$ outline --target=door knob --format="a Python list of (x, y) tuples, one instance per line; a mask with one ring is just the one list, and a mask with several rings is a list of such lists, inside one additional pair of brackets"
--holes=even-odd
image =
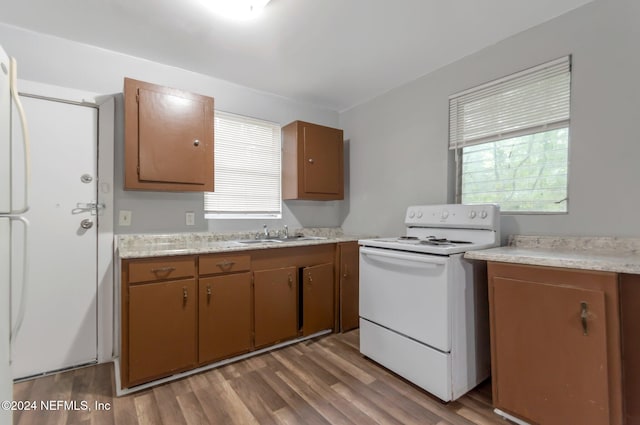
[(81, 228), (85, 229), (89, 229), (93, 227), (93, 221), (89, 219), (83, 219), (80, 224)]

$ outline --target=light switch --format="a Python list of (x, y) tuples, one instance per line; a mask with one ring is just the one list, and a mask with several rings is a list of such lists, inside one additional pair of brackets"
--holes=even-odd
[(191, 226), (195, 225), (195, 213), (193, 212), (186, 212), (185, 214), (186, 224), (187, 226)]
[(132, 212), (128, 210), (120, 210), (119, 213), (119, 225), (122, 226), (130, 226), (132, 221)]

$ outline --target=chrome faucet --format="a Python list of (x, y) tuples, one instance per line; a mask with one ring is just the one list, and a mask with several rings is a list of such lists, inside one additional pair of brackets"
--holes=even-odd
[(265, 238), (269, 238), (269, 232), (268, 228), (266, 224), (264, 224), (263, 227), (263, 235)]
[(289, 238), (288, 227), (287, 225), (284, 225), (283, 233), (283, 237), (286, 239), (288, 239)]

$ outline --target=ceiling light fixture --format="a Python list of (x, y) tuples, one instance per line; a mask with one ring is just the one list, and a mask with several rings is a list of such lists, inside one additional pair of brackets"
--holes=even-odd
[(270, 0), (202, 0), (214, 13), (235, 20), (247, 20), (256, 17)]

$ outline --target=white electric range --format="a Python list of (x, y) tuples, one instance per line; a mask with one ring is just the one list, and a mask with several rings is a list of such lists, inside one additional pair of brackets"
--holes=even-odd
[(406, 234), (399, 237), (360, 240), (360, 349), (361, 353), (445, 401), (455, 400), (489, 376), (490, 365), (487, 282), (485, 262), (466, 261), (463, 257), (465, 251), (494, 247), (500, 244), (500, 220), (499, 207), (493, 204), (471, 205), (452, 204), (408, 207), (405, 219)]

